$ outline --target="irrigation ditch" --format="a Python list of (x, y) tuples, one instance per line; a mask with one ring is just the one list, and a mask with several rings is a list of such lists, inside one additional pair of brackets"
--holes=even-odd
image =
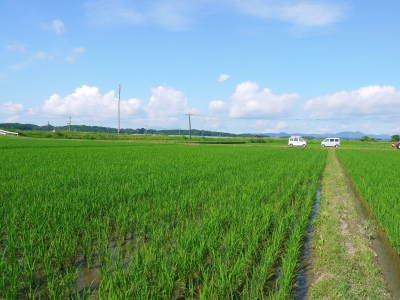
[(312, 211), (307, 229), (303, 247), (298, 276), (297, 276), (295, 289), (294, 290), (294, 299), (298, 300), (307, 299), (309, 285), (312, 269), (312, 245), (314, 234), (314, 222), (318, 216), (320, 208), (321, 202), (321, 185), (319, 185), (316, 194), (316, 199)]
[(335, 157), (338, 161), (341, 168), (344, 174), (347, 185), (350, 192), (353, 196), (355, 206), (358, 214), (361, 219), (366, 220), (372, 224), (373, 231), (370, 237), (370, 246), (376, 254), (376, 260), (382, 271), (385, 280), (391, 293), (393, 298), (400, 299), (400, 257), (388, 238), (384, 229), (374, 215), (367, 202), (360, 193), (349, 175), (348, 171), (338, 156), (335, 150)]

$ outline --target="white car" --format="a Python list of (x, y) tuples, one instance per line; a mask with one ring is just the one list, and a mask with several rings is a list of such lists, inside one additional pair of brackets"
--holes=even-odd
[(298, 136), (292, 136), (289, 138), (288, 145), (288, 146), (295, 147), (306, 147), (307, 145), (307, 143), (302, 137)]
[(321, 142), (321, 146), (324, 147), (339, 147), (341, 145), (340, 138), (327, 138), (325, 139)]

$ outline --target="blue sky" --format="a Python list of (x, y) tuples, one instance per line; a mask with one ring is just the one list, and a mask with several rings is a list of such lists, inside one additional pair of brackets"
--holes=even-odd
[(71, 114), (74, 124), (116, 126), (116, 86), (122, 84), (122, 127), (187, 128), (184, 112), (192, 111), (198, 115), (193, 118), (194, 128), (240, 132), (334, 132), (356, 130), (372, 133), (398, 133), (400, 129), (398, 121), (400, 114), (400, 21), (398, 17), (400, 1), (302, 0), (165, 0), (143, 1), (135, 0), (39, 1), (1, 0), (0, 7), (2, 13), (0, 43), (0, 122), (13, 122), (64, 125)]

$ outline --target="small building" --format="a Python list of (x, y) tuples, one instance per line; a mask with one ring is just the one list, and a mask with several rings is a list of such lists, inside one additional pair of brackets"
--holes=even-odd
[(6, 135), (15, 136), (19, 134), (15, 132), (13, 132), (3, 130), (0, 129), (0, 135)]

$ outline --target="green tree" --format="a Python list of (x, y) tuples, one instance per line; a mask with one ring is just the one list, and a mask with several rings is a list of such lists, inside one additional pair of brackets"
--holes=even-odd
[(376, 140), (368, 136), (364, 136), (359, 140), (362, 141), (374, 141)]
[(395, 135), (391, 136), (391, 141), (395, 142), (400, 141), (400, 135)]

